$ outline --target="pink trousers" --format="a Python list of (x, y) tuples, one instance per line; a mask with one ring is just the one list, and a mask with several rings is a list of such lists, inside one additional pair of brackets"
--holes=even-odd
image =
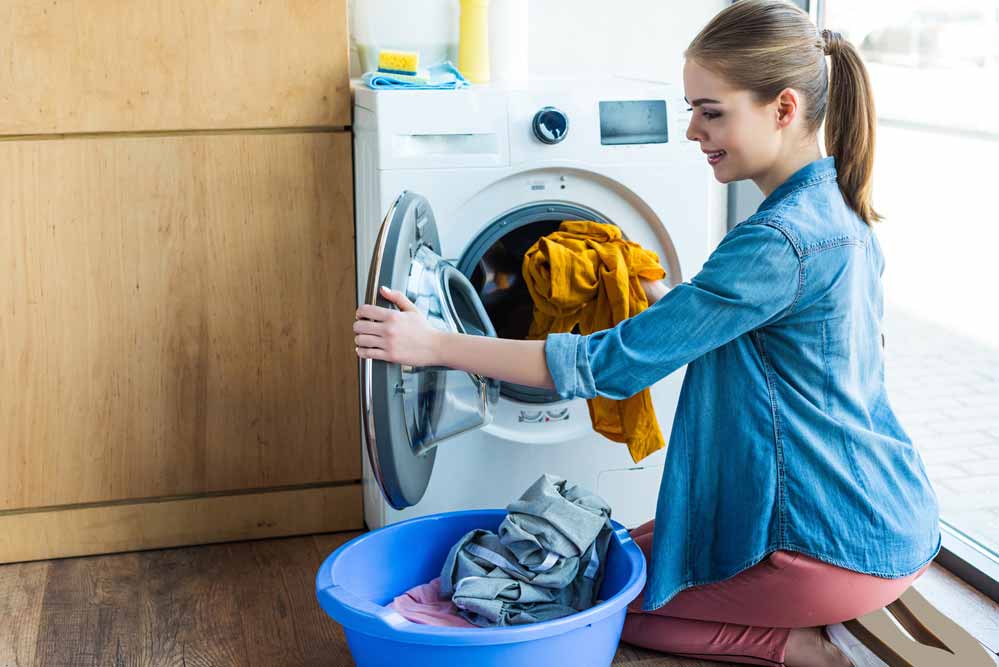
[[(785, 649), (791, 628), (827, 625), (857, 618), (894, 602), (929, 567), (930, 562), (917, 572), (902, 578), (888, 579), (847, 570), (796, 552), (776, 551), (758, 563), (723, 581), (689, 588), (679, 593), (661, 608), (651, 612), (640, 611), (644, 592), (629, 605), (621, 640), (637, 646), (687, 657), (735, 663), (775, 666), (784, 666)], [(650, 560), (654, 521), (650, 521), (629, 533), (645, 554), (646, 561)]]

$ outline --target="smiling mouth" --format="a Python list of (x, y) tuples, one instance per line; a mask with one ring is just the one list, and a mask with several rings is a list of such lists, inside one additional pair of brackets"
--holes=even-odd
[(716, 164), (726, 155), (726, 151), (722, 150), (706, 153), (708, 162), (712, 165)]

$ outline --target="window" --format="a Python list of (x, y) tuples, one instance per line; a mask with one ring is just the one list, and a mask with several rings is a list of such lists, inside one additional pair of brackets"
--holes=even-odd
[(887, 219), (876, 228), (886, 257), (885, 288), (886, 380), (893, 407), (920, 452), (941, 504), (941, 517), (948, 534), (943, 545), (968, 554), (980, 587), (994, 593), (999, 550), (999, 216), (996, 195), (999, 179), (999, 0), (954, 0), (950, 2), (871, 3), (864, 0), (824, 0), (819, 12), (821, 26), (837, 31), (859, 48), (872, 80), (879, 119), (874, 182), (874, 208)]

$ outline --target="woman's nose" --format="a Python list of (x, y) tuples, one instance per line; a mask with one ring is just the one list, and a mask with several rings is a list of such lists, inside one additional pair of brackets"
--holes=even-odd
[(702, 141), (703, 137), (698, 128), (695, 127), (695, 122), (693, 118), (692, 118), (688, 125), (686, 133), (686, 138), (691, 141)]

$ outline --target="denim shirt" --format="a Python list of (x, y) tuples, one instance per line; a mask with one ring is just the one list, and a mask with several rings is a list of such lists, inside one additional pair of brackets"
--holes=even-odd
[(832, 156), (807, 164), (769, 195), (755, 214), (729, 231), (694, 278), (676, 286), (650, 308), (610, 329), (588, 335), (550, 334), (544, 347), (548, 366), (560, 397), (629, 397), (687, 364), (665, 460), (643, 610), (656, 610), (685, 588), (725, 580), (779, 550), (796, 551), (837, 566), (889, 579), (914, 573), (940, 549), (939, 505), (918, 453), (892, 411), (885, 388), (881, 329), (883, 256), (874, 232), (847, 205), (838, 187)]

